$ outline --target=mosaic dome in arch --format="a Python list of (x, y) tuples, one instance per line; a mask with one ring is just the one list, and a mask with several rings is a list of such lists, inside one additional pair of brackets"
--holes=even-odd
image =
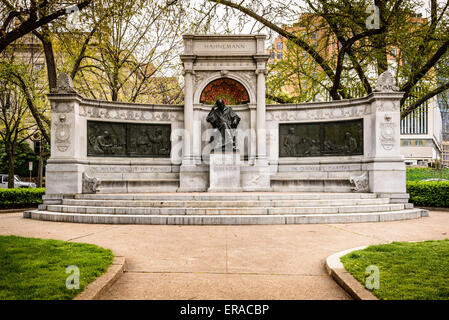
[(221, 78), (213, 81), (208, 84), (201, 93), (200, 100), (201, 103), (213, 105), (217, 99), (222, 99), (226, 105), (235, 105), (248, 103), (250, 101), (248, 92), (243, 85), (239, 82), (233, 79), (227, 78)]

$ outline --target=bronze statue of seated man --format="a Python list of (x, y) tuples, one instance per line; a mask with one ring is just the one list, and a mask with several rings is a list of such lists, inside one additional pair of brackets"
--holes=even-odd
[(226, 106), (222, 99), (218, 99), (212, 109), (207, 116), (206, 121), (210, 123), (213, 128), (217, 129), (220, 133), (221, 137), (221, 142), (216, 140), (214, 145), (213, 150), (222, 149), (223, 151), (227, 150), (231, 150), (236, 151), (237, 149), (235, 139), (235, 131), (240, 121), (240, 117), (233, 111), (231, 107)]

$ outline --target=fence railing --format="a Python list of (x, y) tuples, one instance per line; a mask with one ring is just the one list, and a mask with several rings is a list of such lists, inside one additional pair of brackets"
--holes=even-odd
[(439, 169), (432, 168), (428, 167), (430, 168), (407, 168), (406, 171), (406, 180), (409, 181), (415, 181), (431, 179), (445, 180), (449, 180), (449, 168)]

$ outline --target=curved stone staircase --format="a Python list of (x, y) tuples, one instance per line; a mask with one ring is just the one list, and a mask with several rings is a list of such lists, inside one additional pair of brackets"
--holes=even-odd
[(156, 224), (179, 225), (227, 225), (336, 223), (373, 222), (412, 219), (429, 215), (426, 210), (415, 208), (409, 203), (391, 203), (390, 198), (372, 193), (285, 193), (266, 192), (252, 193), (157, 193), (123, 194), (78, 194), (58, 200), (46, 199), (38, 210), (24, 212), (24, 217), (50, 221), (88, 223), (117, 224)]

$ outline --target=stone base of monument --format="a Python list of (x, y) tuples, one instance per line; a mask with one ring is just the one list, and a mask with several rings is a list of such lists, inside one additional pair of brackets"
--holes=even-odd
[(115, 224), (150, 224), (185, 225), (238, 225), (261, 224), (296, 224), (378, 222), (412, 219), (428, 216), (428, 211), (413, 207), (412, 203), (393, 203), (391, 197), (405, 199), (405, 194), (347, 193), (250, 192), (230, 193), (214, 193), (210, 192), (184, 193), (93, 194), (64, 195), (58, 199), (46, 196), (43, 204), (36, 210), (24, 212), (23, 217), (40, 220), (63, 222)]
[(240, 153), (237, 151), (225, 151), (219, 152), (210, 153), (209, 174), (209, 185), (208, 192), (238, 192), (242, 191), (240, 180), (240, 169), (241, 165), (240, 160)]
[(207, 166), (203, 165), (192, 165), (184, 164), (180, 166), (179, 179), (179, 187), (176, 192), (197, 192), (206, 191), (209, 183), (208, 178), (207, 170), (208, 170)]

